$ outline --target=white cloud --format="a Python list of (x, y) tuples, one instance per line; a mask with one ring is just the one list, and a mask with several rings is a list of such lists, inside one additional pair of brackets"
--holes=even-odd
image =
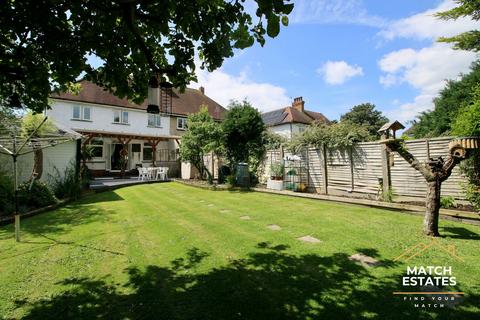
[(328, 61), (323, 64), (323, 66), (317, 69), (317, 73), (321, 74), (323, 77), (325, 82), (329, 84), (334, 85), (342, 84), (352, 77), (359, 76), (363, 76), (363, 71), (362, 67), (354, 65), (350, 65), (344, 61)]
[(352, 24), (365, 25), (375, 27), (381, 27), (387, 24), (383, 18), (369, 14), (366, 9), (362, 0), (297, 0), (295, 3), (294, 9), (291, 15), (291, 22), (296, 23), (336, 24), (334, 23)]
[(435, 13), (445, 11), (457, 6), (452, 0), (446, 0), (441, 3), (435, 8), (411, 16), (403, 19), (398, 20), (392, 23), (386, 28), (378, 33), (380, 36), (388, 40), (392, 40), (396, 38), (406, 38), (422, 40), (427, 39), (436, 39), (443, 36), (448, 37), (473, 29), (478, 29), (478, 22), (467, 17), (463, 17), (456, 20), (449, 20), (447, 21), (439, 19), (434, 16)]
[(435, 43), (432, 46), (423, 48), (419, 50), (408, 49), (404, 49), (392, 52), (384, 56), (379, 62), (380, 69), (386, 73), (380, 77), (380, 83), (386, 87), (401, 83), (406, 83), (419, 90), (419, 95), (411, 102), (402, 105), (394, 112), (396, 120), (412, 120), (418, 113), (432, 108), (433, 104), (432, 100), (445, 85), (445, 80), (450, 79), (456, 79), (460, 73), (467, 73), (471, 64), (476, 58), (476, 53), (457, 50), (453, 50), (449, 44)]
[(238, 76), (231, 75), (220, 69), (210, 73), (204, 70), (198, 68), (197, 75), (198, 80), (197, 83), (191, 83), (190, 86), (196, 88), (203, 86), (207, 95), (225, 107), (229, 104), (231, 100), (242, 100), (246, 98), (254, 107), (263, 112), (281, 108), (290, 104), (291, 100), (287, 95), (284, 88), (268, 83), (260, 83), (249, 79), (245, 72), (241, 72)]
[(433, 99), (445, 85), (445, 79), (456, 79), (460, 73), (467, 73), (471, 64), (476, 58), (476, 54), (472, 52), (453, 50), (449, 44), (435, 42), (437, 38), (444, 36), (452, 36), (462, 32), (478, 28), (478, 23), (468, 18), (447, 21), (436, 18), (434, 14), (438, 12), (449, 10), (457, 5), (453, 0), (446, 0), (434, 8), (394, 22), (380, 32), (379, 35), (388, 40), (399, 38), (422, 40), (432, 40), (432, 45), (417, 50), (409, 48), (391, 52), (383, 56), (378, 63), (380, 68), (384, 73), (379, 80), (384, 87), (389, 87), (400, 84), (405, 83), (419, 90), (419, 94), (410, 102), (402, 104), (387, 114), (393, 118), (403, 121), (412, 120), (419, 113), (433, 108)]

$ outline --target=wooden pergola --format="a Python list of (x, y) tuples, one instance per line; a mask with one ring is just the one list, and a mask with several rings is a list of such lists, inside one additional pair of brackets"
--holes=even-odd
[[(127, 147), (129, 143), (133, 140), (143, 140), (148, 142), (152, 147), (152, 164), (154, 164), (156, 160), (156, 152), (158, 144), (162, 141), (174, 140), (178, 143), (181, 138), (180, 136), (151, 136), (136, 134), (121, 134), (117, 133), (100, 131), (80, 130), (76, 130), (77, 132), (82, 134), (85, 138), (82, 142), (82, 152), (85, 152), (86, 147), (90, 143), (92, 139), (97, 138), (112, 138), (116, 139), (118, 143), (122, 144), (122, 150), (121, 154), (122, 158), (126, 157), (128, 155), (128, 151)], [(122, 166), (121, 171), (122, 176), (124, 175), (126, 167)], [(84, 166), (86, 166), (86, 160), (84, 157), (82, 160)]]

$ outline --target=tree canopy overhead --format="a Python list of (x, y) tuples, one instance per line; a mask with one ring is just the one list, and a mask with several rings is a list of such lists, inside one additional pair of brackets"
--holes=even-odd
[[(446, 11), (437, 13), (437, 17), (446, 20), (455, 20), (462, 17), (469, 17), (477, 22), (480, 18), (480, 0), (454, 0), (459, 6)], [(438, 40), (441, 42), (453, 43), (455, 49), (468, 50), (476, 52), (480, 52), (480, 30), (471, 30), (452, 37), (443, 37)]]
[[(126, 97), (135, 102), (141, 102), (146, 97), (148, 80), (155, 73), (162, 74), (177, 87), (184, 87), (195, 78), (195, 59), (196, 51), (203, 67), (211, 71), (221, 66), (225, 58), (233, 56), (235, 49), (243, 49), (253, 45), (256, 41), (263, 46), (266, 36), (276, 37), (280, 30), (280, 23), (288, 25), (287, 15), (294, 9), (289, 0), (255, 0), (256, 9), (254, 18), (246, 11), (245, 0), (187, 0), (183, 1), (173, 0), (152, 1), (130, 0), (7, 0), (0, 2), (0, 89), (0, 103), (6, 104), (13, 92), (17, 92), (23, 104), (34, 111), (40, 111), (47, 107), (49, 92), (69, 89), (69, 85), (82, 76), (110, 90), (121, 98)], [(103, 63), (98, 69), (88, 63), (87, 58), (92, 55), (97, 56)]]

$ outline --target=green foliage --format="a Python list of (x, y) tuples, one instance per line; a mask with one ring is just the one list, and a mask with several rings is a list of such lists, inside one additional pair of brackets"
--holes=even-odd
[(446, 208), (446, 209), (455, 207), (455, 200), (453, 196), (444, 196), (440, 198), (440, 204), (442, 208)]
[(391, 203), (395, 201), (394, 200), (396, 196), (395, 192), (393, 188), (390, 188), (387, 192), (383, 192), (383, 189), (381, 193), (381, 198), (383, 201)]
[[(435, 14), (438, 17), (445, 20), (455, 20), (462, 17), (469, 17), (474, 20), (478, 21), (480, 18), (480, 0), (456, 0), (457, 6), (449, 10)], [(471, 30), (452, 37), (443, 37), (438, 40), (441, 42), (454, 43), (454, 49), (467, 50), (476, 52), (480, 51), (480, 30)]]
[[(234, 49), (242, 49), (252, 46), (255, 41), (264, 46), (266, 35), (276, 37), (280, 30), (280, 18), (285, 26), (288, 20), (285, 16), (293, 10), (293, 5), (287, 0), (256, 0), (254, 7), (256, 17), (251, 17), (244, 6), (244, 1), (180, 1), (176, 0), (152, 1), (68, 1), (25, 0), (23, 1), (0, 1), (0, 45), (2, 56), (0, 63), (0, 100), (7, 100), (15, 90), (26, 107), (38, 112), (48, 107), (48, 99), (52, 88), (56, 91), (70, 90), (72, 85), (82, 74), (87, 79), (108, 89), (121, 98), (125, 97), (137, 103), (143, 102), (146, 96), (148, 79), (154, 71), (166, 74), (175, 87), (184, 87), (195, 78), (195, 52), (198, 52), (202, 68), (212, 71), (220, 67), (225, 59), (234, 55)], [(96, 67), (89, 64), (86, 58), (90, 55), (96, 55), (102, 66)]]
[(459, 136), (480, 136), (480, 83), (478, 83), (474, 89), (472, 94), (473, 98), (471, 103), (462, 107), (458, 112), (457, 116), (452, 125), (452, 134)]
[(364, 141), (369, 135), (367, 128), (347, 121), (342, 121), (337, 123), (333, 123), (329, 125), (319, 124), (310, 125), (303, 133), (294, 137), (288, 146), (288, 149), (297, 152), (306, 147), (313, 147), (320, 148), (323, 144), (330, 148), (344, 149), (352, 146), (359, 142)]
[(244, 162), (248, 163), (250, 172), (256, 172), (259, 165), (265, 156), (266, 148), (264, 143), (264, 139), (266, 128), (259, 112), (246, 101), (240, 102), (233, 101), (229, 106), (229, 110), (224, 121), (222, 122), (222, 126), (224, 137), (225, 155), (230, 166), (234, 172), (236, 164)]
[(11, 214), (14, 210), (14, 205), (13, 201), (14, 197), (14, 190), (12, 177), (4, 170), (0, 168), (0, 215), (6, 215)]
[(287, 140), (281, 135), (280, 135), (268, 130), (267, 129), (264, 133), (264, 137), (263, 137), (266, 150), (274, 150), (278, 149), (283, 145), (285, 145)]
[(282, 178), (283, 180), (284, 172), (284, 165), (281, 163), (272, 163), (270, 167), (270, 176), (277, 178)]
[(31, 135), (31, 134), (35, 132), (34, 137), (40, 137), (56, 131), (56, 127), (50, 119), (48, 119), (42, 124), (45, 118), (44, 114), (36, 114), (31, 111), (23, 116), (21, 124), (21, 134), (23, 137), (27, 137)]
[(341, 116), (341, 122), (348, 121), (353, 124), (366, 128), (369, 134), (368, 136), (364, 137), (364, 141), (371, 141), (380, 139), (380, 134), (377, 132), (384, 124), (388, 122), (388, 118), (383, 115), (381, 111), (375, 110), (376, 106), (373, 104), (368, 103), (364, 103), (353, 107), (350, 111), (345, 114)]
[(210, 153), (220, 154), (222, 151), (222, 139), (223, 135), (221, 127), (210, 115), (206, 107), (202, 107), (200, 111), (197, 113), (189, 115), (187, 122), (188, 127), (185, 133), (182, 137), (182, 141), (180, 145), (180, 156), (181, 160), (191, 162), (199, 171), (202, 178), (207, 178), (209, 182), (212, 182), (212, 174), (205, 165), (204, 161), (204, 157)]
[(479, 187), (472, 183), (470, 183), (465, 186), (465, 192), (466, 198), (472, 205), (474, 209), (478, 212), (480, 212), (480, 187)]
[[(471, 103), (462, 107), (452, 125), (452, 134), (459, 136), (480, 136), (480, 82), (473, 90), (472, 94), (473, 98)], [(480, 210), (480, 150), (473, 150), (469, 152), (469, 157), (461, 163), (460, 167), (463, 174), (467, 175), (468, 181), (464, 187), (465, 194), (467, 199), (473, 206), (476, 210)]]
[(19, 185), (18, 190), (18, 200), (22, 211), (26, 211), (38, 209), (52, 204), (56, 204), (57, 200), (52, 190), (43, 182), (34, 179), (33, 185), (30, 180)]
[[(57, 168), (54, 168), (55, 174), (49, 177), (49, 183), (52, 187), (53, 192), (58, 199), (64, 199), (66, 198), (77, 199), (80, 197), (82, 190), (88, 182), (88, 178), (86, 174), (82, 174), (77, 171), (76, 165), (74, 161), (73, 161), (65, 168), (64, 172), (60, 172)], [(86, 173), (88, 169), (86, 170), (82, 170), (83, 173)]]
[(480, 83), (480, 60), (472, 64), (470, 73), (461, 76), (460, 80), (449, 80), (445, 88), (440, 93), (438, 97), (434, 99), (435, 108), (430, 111), (423, 112), (414, 123), (412, 127), (409, 131), (415, 138), (434, 137), (451, 134), (452, 120), (456, 118), (460, 110), (473, 103), (476, 89)]

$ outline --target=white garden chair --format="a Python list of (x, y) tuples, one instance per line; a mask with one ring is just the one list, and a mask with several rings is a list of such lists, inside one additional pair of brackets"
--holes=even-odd
[(167, 178), (168, 167), (159, 167), (156, 174), (156, 179), (166, 180)]
[(148, 179), (148, 172), (147, 168), (139, 167), (138, 170), (139, 174), (138, 179), (139, 180), (143, 181), (144, 179)]

